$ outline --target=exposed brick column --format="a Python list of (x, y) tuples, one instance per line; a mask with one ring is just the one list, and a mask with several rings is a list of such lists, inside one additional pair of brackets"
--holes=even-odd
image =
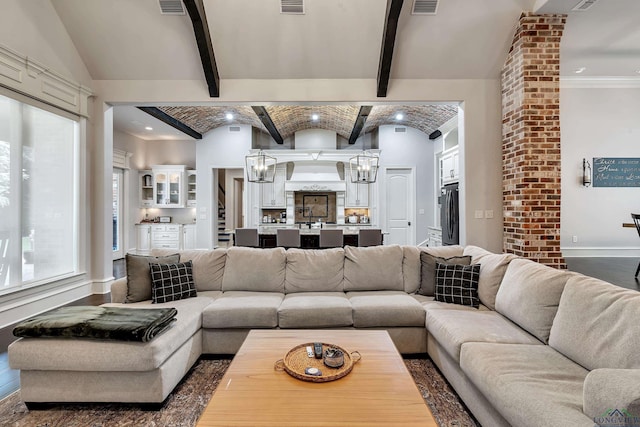
[(566, 15), (535, 15), (525, 12), (520, 18), (508, 57), (502, 71), (502, 110), (503, 178), (504, 250), (557, 268), (567, 268), (560, 250), (561, 155), (560, 148), (559, 88), (560, 64), (560, 42), (566, 20)]

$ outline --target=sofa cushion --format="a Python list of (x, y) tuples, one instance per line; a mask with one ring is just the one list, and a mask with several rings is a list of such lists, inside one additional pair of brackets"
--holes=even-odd
[(640, 293), (635, 290), (624, 289), (606, 282), (590, 277), (574, 274), (568, 281), (561, 298), (557, 314), (552, 327), (549, 344), (554, 348), (591, 371), (597, 368), (640, 368)]
[(593, 421), (582, 412), (582, 397), (583, 381), (589, 372), (546, 345), (475, 343), (464, 343), (461, 350), (460, 365), (462, 370), (487, 399), (511, 425), (520, 427), (559, 426), (576, 426), (593, 427)]
[(429, 296), (435, 295), (436, 279), (436, 263), (456, 265), (469, 265), (471, 261), (471, 256), (463, 256), (441, 257), (433, 255), (425, 251), (421, 251), (420, 255), (421, 265), (421, 275), (420, 286), (417, 292), (422, 295)]
[(414, 293), (418, 291), (420, 284), (420, 271), (421, 267), (420, 262), (420, 247), (406, 245), (402, 246), (403, 254), (402, 270), (403, 274), (404, 290), (407, 293)]
[(215, 329), (234, 328), (272, 328), (277, 327), (277, 311), (285, 295), (280, 293), (262, 292), (230, 291), (226, 292), (203, 310), (202, 316), (203, 327)]
[(282, 248), (265, 249), (242, 247), (232, 247), (227, 250), (227, 255), (222, 284), (223, 292), (234, 291), (273, 292), (284, 293), (284, 285), (286, 261), (286, 251)]
[(494, 311), (496, 296), (509, 264), (512, 260), (519, 257), (512, 254), (492, 254), (490, 253), (481, 257), (472, 259), (472, 264), (480, 263), (480, 274), (478, 286), (478, 295), (481, 302)]
[(149, 263), (154, 263), (167, 264), (180, 262), (179, 254), (174, 254), (167, 256), (156, 257), (154, 256), (146, 256), (130, 254), (125, 254), (125, 260), (127, 275), (127, 290), (126, 303), (132, 303), (150, 300), (152, 296), (151, 277)]
[[(190, 260), (193, 262), (193, 276), (197, 292), (208, 290), (218, 291), (222, 289), (222, 281), (225, 265), (227, 249), (222, 248), (211, 250), (187, 250), (179, 251), (180, 259), (183, 263)], [(153, 255), (168, 255), (173, 251), (165, 249), (155, 249), (151, 251)]]
[(436, 282), (435, 299), (436, 301), (469, 306), (474, 308), (478, 308), (479, 302), (477, 291), (480, 269), (480, 265), (461, 265), (442, 263), (436, 262)]
[(391, 290), (404, 291), (404, 286), (402, 270), (403, 256), (403, 249), (398, 245), (392, 245), (390, 246), (355, 247), (349, 246), (345, 247), (344, 279), (344, 291), (361, 291), (384, 290)]
[(345, 294), (341, 292), (307, 292), (305, 293), (295, 293), (286, 295), (278, 310), (278, 324), (280, 328), (324, 328), (353, 326), (352, 309), (351, 305)]
[(286, 256), (285, 293), (306, 292), (339, 292), (343, 291), (344, 265), (344, 248), (333, 248), (331, 249), (316, 250), (298, 249), (287, 249)]
[[(473, 342), (504, 343), (542, 345), (540, 341), (495, 311), (477, 310), (433, 309), (429, 308), (426, 312), (426, 327), (429, 332), (455, 361), (459, 361), (461, 348), (464, 343)], [(445, 304), (451, 307), (451, 304)]]
[[(54, 338), (42, 339), (34, 338), (16, 340), (9, 348), (10, 365), (15, 369), (36, 370), (71, 371), (150, 371), (159, 367), (191, 337), (202, 328), (202, 310), (213, 301), (210, 297), (197, 297), (161, 304), (151, 304), (150, 300), (127, 304), (126, 307), (139, 309), (173, 307), (177, 309), (176, 321), (164, 332), (147, 343), (88, 339), (62, 339)], [(108, 303), (103, 306), (122, 307), (122, 304)]]
[(483, 248), (471, 245), (466, 245), (463, 250), (463, 255), (472, 257), (472, 263), (479, 263), (480, 259), (485, 256), (494, 254)]
[(550, 329), (554, 319), (563, 289), (570, 274), (566, 271), (554, 269), (526, 259), (515, 259), (509, 262), (506, 272), (496, 296), (496, 310), (507, 317), (544, 342), (548, 342)]
[(447, 309), (452, 310), (475, 311), (491, 311), (485, 305), (480, 304), (478, 308), (453, 304), (446, 303), (435, 301), (434, 296), (425, 296), (417, 294), (409, 295), (420, 303), (424, 307), (426, 311), (434, 309)]
[(630, 424), (640, 425), (640, 402), (640, 369), (608, 369), (604, 368), (591, 370), (584, 381), (583, 394), (583, 412), (600, 425), (624, 425), (623, 423), (615, 424), (604, 419), (608, 415), (607, 411), (624, 410), (636, 417), (635, 422)]
[(347, 295), (353, 309), (353, 326), (357, 328), (382, 327), (411, 327), (413, 326), (424, 327), (425, 323), (425, 311), (421, 304), (409, 295), (403, 291), (364, 291), (362, 292), (348, 292)]

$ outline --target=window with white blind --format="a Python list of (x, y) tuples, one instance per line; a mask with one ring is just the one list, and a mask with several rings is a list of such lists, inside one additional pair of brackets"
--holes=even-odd
[(55, 114), (53, 109), (43, 109), (0, 95), (0, 294), (21, 288), (51, 281), (75, 273), (78, 268), (78, 122), (68, 117), (66, 113)]

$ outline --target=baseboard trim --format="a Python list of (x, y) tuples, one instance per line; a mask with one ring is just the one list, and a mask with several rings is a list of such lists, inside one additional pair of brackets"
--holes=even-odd
[(561, 251), (564, 257), (640, 257), (640, 248), (620, 247), (584, 247), (574, 248), (561, 247)]

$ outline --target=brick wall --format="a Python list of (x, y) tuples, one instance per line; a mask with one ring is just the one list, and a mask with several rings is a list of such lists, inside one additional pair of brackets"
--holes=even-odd
[(502, 112), (503, 178), (504, 250), (557, 268), (567, 268), (560, 250), (560, 201), (561, 197), (559, 91), (560, 59), (560, 42), (566, 20), (566, 15), (536, 15), (524, 13), (520, 18), (508, 57), (502, 71)]

